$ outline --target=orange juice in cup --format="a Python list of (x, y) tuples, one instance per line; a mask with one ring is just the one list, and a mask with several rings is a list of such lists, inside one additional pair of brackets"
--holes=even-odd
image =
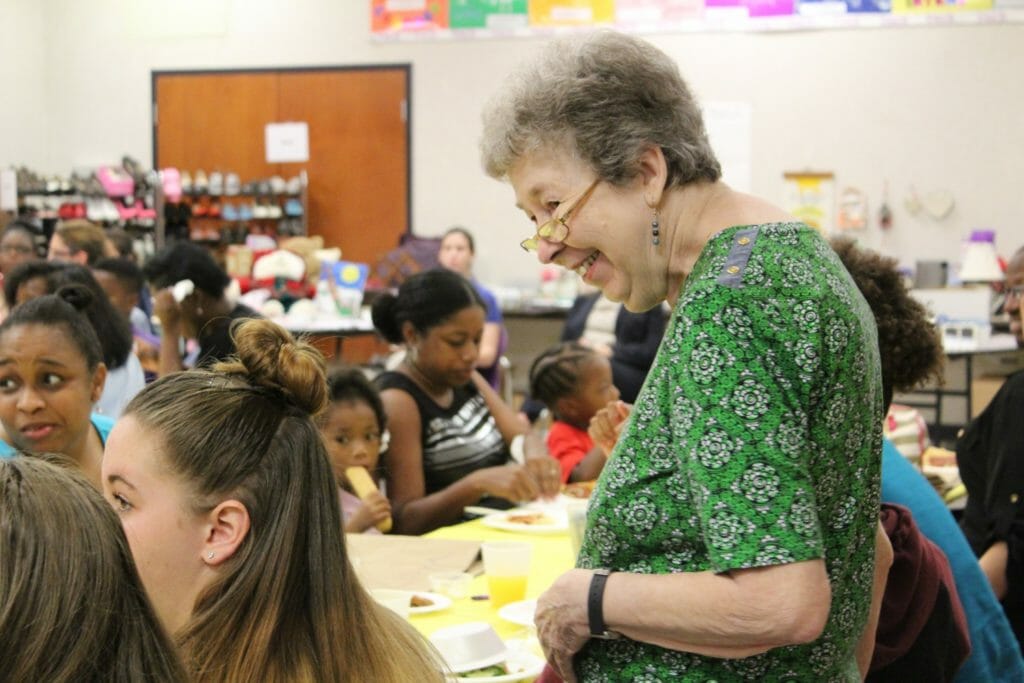
[(486, 541), (481, 546), (485, 574), (487, 578), (491, 604), (495, 609), (507, 604), (525, 599), (529, 572), (531, 548), (529, 542), (517, 541)]

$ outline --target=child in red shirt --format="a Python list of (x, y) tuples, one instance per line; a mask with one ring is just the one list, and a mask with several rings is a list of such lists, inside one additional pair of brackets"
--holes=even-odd
[(619, 398), (619, 392), (612, 382), (612, 373), (609, 359), (600, 353), (577, 342), (564, 342), (547, 350), (535, 359), (530, 370), (530, 395), (543, 402), (551, 413), (554, 420), (547, 436), (549, 454), (560, 462), (562, 483), (597, 479), (608, 456), (603, 448), (594, 444), (587, 432), (590, 420), (597, 411)]

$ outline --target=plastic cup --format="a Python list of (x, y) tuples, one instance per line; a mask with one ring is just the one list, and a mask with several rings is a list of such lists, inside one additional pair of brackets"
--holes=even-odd
[(531, 548), (530, 543), (521, 541), (487, 541), (481, 545), (484, 570), (487, 579), (491, 605), (496, 608), (525, 599), (530, 566)]
[(449, 597), (455, 599), (461, 599), (467, 596), (474, 576), (466, 572), (438, 572), (433, 573), (428, 576), (432, 591)]
[(569, 533), (573, 556), (574, 558), (578, 556), (581, 547), (586, 526), (588, 501), (584, 500), (570, 501), (567, 506), (567, 513)]

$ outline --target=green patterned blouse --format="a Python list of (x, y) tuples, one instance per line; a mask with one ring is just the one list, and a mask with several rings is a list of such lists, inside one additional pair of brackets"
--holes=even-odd
[(799, 223), (727, 228), (708, 242), (684, 285), (656, 359), (631, 416), (592, 496), (579, 566), (648, 574), (734, 570), (824, 558), (832, 590), (831, 612), (823, 635), (811, 644), (780, 648), (746, 659), (716, 659), (628, 640), (589, 642), (574, 661), (582, 681), (860, 681), (853, 652), (868, 614), (874, 561), (874, 537), (879, 507), (882, 388), (873, 314), (831, 248), (819, 233)]

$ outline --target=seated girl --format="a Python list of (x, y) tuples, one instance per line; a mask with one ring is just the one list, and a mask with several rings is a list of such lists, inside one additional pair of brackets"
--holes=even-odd
[(530, 369), (530, 393), (547, 407), (554, 419), (547, 436), (548, 452), (560, 463), (562, 483), (595, 480), (600, 473), (607, 458), (604, 448), (595, 444), (587, 432), (591, 418), (609, 403), (618, 400), (619, 392), (613, 382), (610, 362), (606, 356), (577, 342), (565, 342), (547, 350), (535, 359)]
[(420, 534), (460, 520), (466, 506), (481, 504), (499, 507), (558, 493), (559, 468), (536, 439), (523, 439), (529, 448), (523, 465), (513, 462), (509, 447), (515, 437), (526, 433), (528, 427), (475, 370), (485, 321), (485, 306), (473, 286), (459, 274), (440, 268), (419, 273), (405, 280), (396, 295), (386, 294), (377, 299), (373, 307), (373, 322), (386, 341), (407, 346), (405, 357), (394, 371), (384, 372), (376, 380), (387, 415), (391, 438), (387, 455), (387, 490), (393, 506), (396, 532), (404, 534)]
[(359, 583), (346, 554), (337, 489), (322, 439), (312, 416), (324, 408), (328, 398), (323, 356), (313, 347), (293, 340), (284, 329), (266, 320), (247, 320), (233, 327), (233, 343), (239, 358), (207, 370), (173, 373), (147, 386), (131, 402), (111, 434), (103, 462), (103, 490), (121, 518), (144, 586), (164, 627), (174, 636), (187, 671), (195, 681), (379, 681), (442, 680), (423, 640), (402, 618), (375, 603)]
[(68, 463), (53, 455), (44, 459), (26, 456), (0, 460), (0, 588), (0, 673), (5, 681), (42, 681), (183, 683), (186, 679), (172, 644), (159, 624), (142, 589), (121, 525), (98, 491)]
[(381, 451), (387, 448), (384, 407), (377, 392), (359, 368), (347, 368), (334, 371), (328, 378), (329, 406), (320, 419), (320, 427), (338, 486), (345, 531), (351, 533), (379, 533), (378, 525), (390, 525), (391, 515), (390, 501), (378, 490), (370, 492), (362, 501), (355, 494), (345, 471), (351, 467), (365, 467), (375, 482), (378, 478), (378, 465)]
[(66, 286), (57, 293), (36, 298), (15, 307), (0, 326), (0, 422), (4, 430), (0, 437), (0, 458), (13, 455), (15, 448), (33, 453), (47, 452), (63, 454), (76, 463), (88, 480), (100, 488), (100, 465), (107, 436), (114, 424), (110, 418), (92, 413), (93, 404), (101, 397), (106, 377), (101, 345), (93, 328), (82, 311), (90, 305), (91, 293), (81, 286)]

